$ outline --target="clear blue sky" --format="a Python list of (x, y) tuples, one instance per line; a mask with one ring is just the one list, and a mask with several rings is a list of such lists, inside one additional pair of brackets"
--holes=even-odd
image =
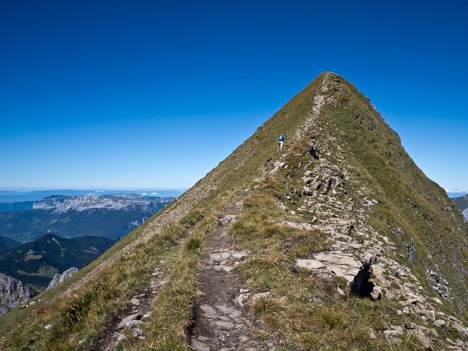
[(169, 1), (1, 0), (0, 6), (0, 188), (142, 188), (189, 187), (227, 156), (277, 110), (321, 72), (332, 71), (344, 76), (368, 96), (390, 125), (399, 133), (408, 152), (427, 175), (445, 188), (468, 188), (468, 40), (467, 1), (214, 1)]

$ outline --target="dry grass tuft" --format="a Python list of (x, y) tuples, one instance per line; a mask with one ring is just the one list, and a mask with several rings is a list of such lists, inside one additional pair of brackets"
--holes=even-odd
[(325, 309), (322, 313), (322, 318), (326, 326), (331, 329), (338, 329), (343, 327), (347, 324), (349, 317), (347, 313), (341, 310), (336, 309), (333, 307), (332, 307)]
[(251, 312), (257, 317), (261, 317), (267, 314), (276, 313), (280, 313), (286, 309), (287, 301), (286, 297), (275, 298), (268, 296), (260, 297), (254, 300), (251, 305)]

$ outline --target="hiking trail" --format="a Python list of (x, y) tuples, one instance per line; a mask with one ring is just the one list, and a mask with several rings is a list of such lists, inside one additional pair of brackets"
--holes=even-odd
[[(205, 247), (202, 253), (199, 280), (201, 296), (194, 308), (194, 323), (192, 327), (189, 343), (192, 350), (199, 351), (225, 351), (242, 350), (246, 351), (265, 350), (274, 350), (274, 344), (269, 341), (260, 341), (254, 336), (263, 329), (261, 322), (252, 320), (248, 313), (248, 301), (256, 297), (240, 282), (240, 274), (236, 268), (241, 261), (248, 257), (248, 253), (238, 248), (229, 238), (227, 233), (231, 225), (242, 212), (242, 202), (238, 201), (233, 207), (226, 210), (224, 214), (218, 216), (217, 228), (211, 236), (207, 238)], [(244, 190), (244, 197), (248, 192)]]

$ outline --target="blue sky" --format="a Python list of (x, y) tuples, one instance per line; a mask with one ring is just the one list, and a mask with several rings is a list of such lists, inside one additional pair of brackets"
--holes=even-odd
[(399, 134), (409, 154), (429, 177), (445, 188), (468, 188), (468, 138), (467, 69), (468, 39), (467, 3), (463, 1), (218, 1), (62, 1), (32, 1), (2, 0), (0, 4), (0, 188), (180, 188), (191, 186), (227, 156), (277, 110), (321, 72), (334, 71), (349, 80), (368, 96), (387, 121)]

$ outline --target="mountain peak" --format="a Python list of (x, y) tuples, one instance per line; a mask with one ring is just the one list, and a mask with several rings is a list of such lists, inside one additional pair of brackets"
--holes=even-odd
[[(363, 94), (343, 78), (331, 72), (324, 72), (288, 102), (228, 157), (189, 190), (150, 220), (116, 244), (95, 262), (70, 278), (76, 282), (67, 287), (57, 286), (58, 297), (40, 303), (50, 306), (45, 315), (13, 330), (14, 337), (4, 339), (0, 344), (19, 348), (34, 344), (55, 347), (58, 341), (63, 348), (117, 348), (126, 335), (138, 336), (122, 342), (135, 350), (148, 349), (156, 344), (158, 349), (270, 349), (275, 347), (289, 349), (386, 350), (398, 344), (407, 349), (443, 349), (462, 346), (468, 335), (466, 308), (468, 301), (468, 231), (462, 216), (441, 188), (426, 177), (405, 151), (398, 137)], [(46, 321), (51, 322), (54, 334), (34, 332), (45, 327)], [(54, 321), (70, 315), (70, 322), (62, 326)], [(281, 133), (287, 137), (281, 149), (277, 142)], [(146, 314), (152, 317), (133, 322)]]

